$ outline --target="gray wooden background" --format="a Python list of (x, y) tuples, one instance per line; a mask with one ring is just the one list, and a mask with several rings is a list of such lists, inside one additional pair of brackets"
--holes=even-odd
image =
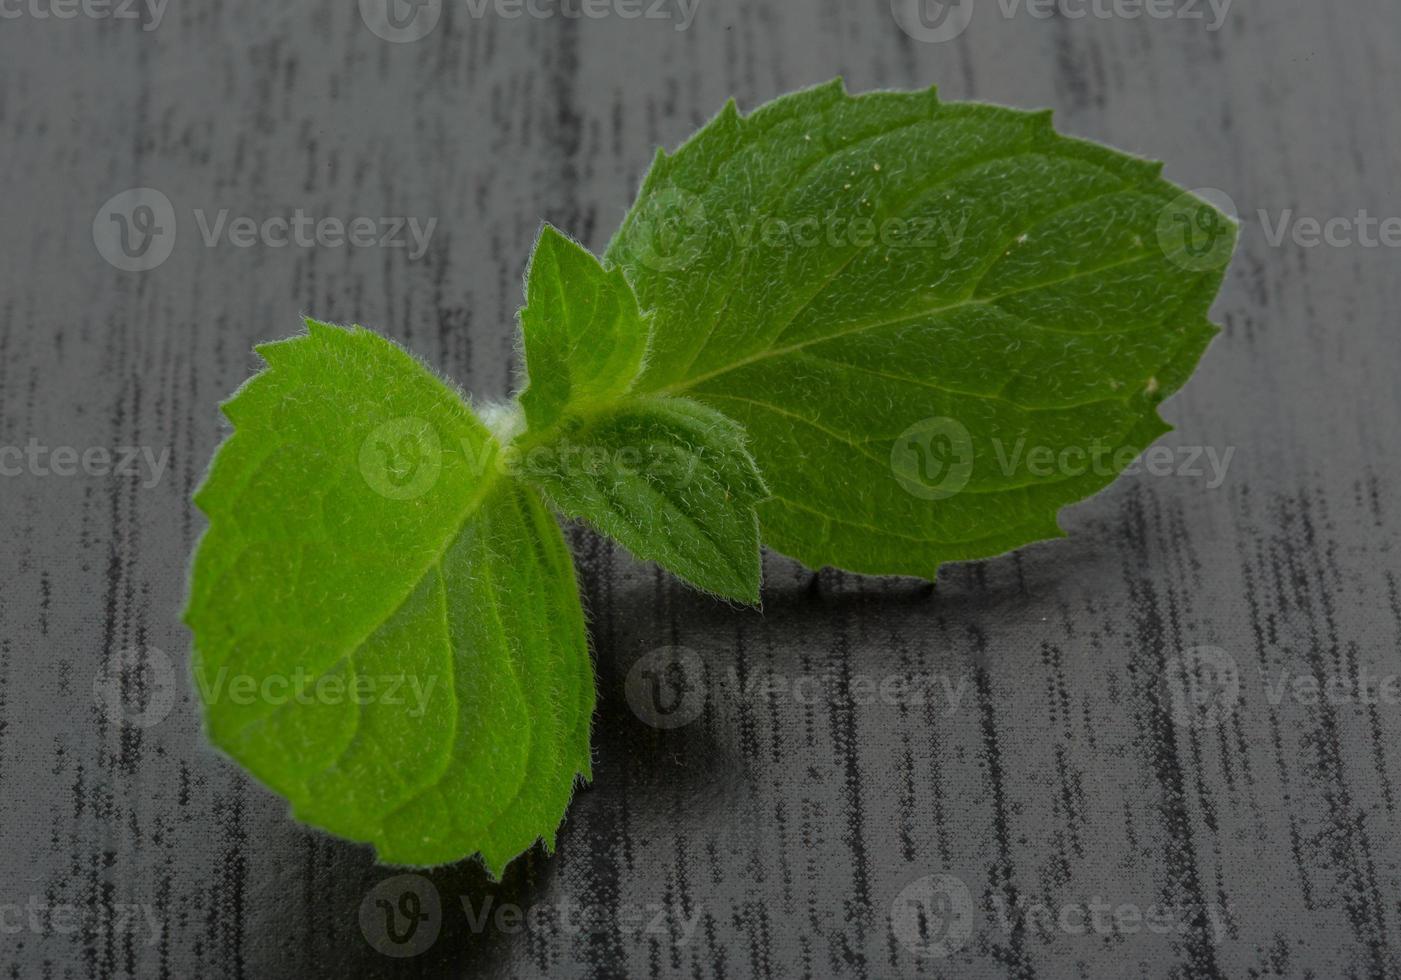
[[(0, 572), (0, 961), (4, 977), (623, 976), (1395, 977), (1401, 974), (1401, 605), (1398, 518), (1401, 255), (1357, 216), (1401, 217), (1401, 7), (1392, 0), (1234, 0), (1220, 23), (1207, 0), (1158, 0), (1144, 17), (1130, 0), (1064, 0), (1067, 16), (1041, 19), (1015, 0), (981, 0), (966, 31), (945, 43), (910, 36), (885, 0), (699, 0), (689, 24), (679, 0), (603, 4), (601, 18), (538, 17), (470, 0), (420, 8), (421, 40), (392, 44), (375, 5), (205, 1), (95, 8), (63, 0), (7, 0), (0, 8)], [(770, 555), (763, 613), (737, 611), (702, 598), (581, 530), (573, 530), (599, 667), (595, 784), (575, 798), (553, 859), (535, 852), (495, 886), (472, 864), (401, 878), (356, 847), (295, 826), (278, 800), (202, 744), (180, 617), (188, 557), (203, 524), (188, 499), (223, 431), (215, 406), (258, 366), (251, 345), (298, 331), (300, 313), (378, 327), (484, 398), (508, 394), (526, 249), (544, 218), (602, 249), (658, 144), (676, 145), (733, 94), (744, 108), (841, 73), (853, 90), (940, 84), (945, 96), (1055, 108), (1060, 129), (1164, 160), (1171, 180), (1228, 193), (1243, 216), (1243, 242), (1216, 311), (1224, 329), (1189, 386), (1167, 405), (1169, 455), (1062, 515), (1071, 538), (948, 571), (938, 586), (806, 571)], [(427, 250), (206, 240), (201, 225), (295, 214), (436, 220)], [(687, 726), (649, 728), (626, 698), (628, 672), (670, 646), (691, 649), (705, 669), (674, 693), (700, 712)], [(1335, 219), (1331, 243), (1310, 247), (1310, 219)]]

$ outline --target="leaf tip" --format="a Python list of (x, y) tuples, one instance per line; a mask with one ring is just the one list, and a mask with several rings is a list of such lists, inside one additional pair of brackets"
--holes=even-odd
[(382, 336), (357, 324), (338, 324), (307, 317), (304, 320), (308, 333), (299, 338), (295, 337), (291, 339), (311, 340), (323, 345), (339, 343), (351, 338), (367, 338), (373, 341), (384, 341)]
[(568, 243), (573, 243), (573, 239), (549, 221), (542, 221), (536, 237), (535, 248), (537, 253), (541, 246), (547, 245), (553, 248)]
[(253, 350), (268, 366), (275, 366), (283, 360), (283, 356), (300, 343), (306, 340), (305, 334), (272, 341), (261, 342), (254, 345)]

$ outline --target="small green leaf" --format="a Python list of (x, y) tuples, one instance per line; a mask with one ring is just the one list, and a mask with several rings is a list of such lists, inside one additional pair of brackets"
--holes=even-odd
[(1216, 330), (1206, 319), (1236, 238), (1229, 219), (1159, 177), (1161, 165), (1055, 134), (1048, 115), (979, 104), (940, 103), (933, 92), (847, 95), (836, 82), (780, 98), (742, 118), (732, 103), (673, 154), (660, 153), (604, 259), (622, 267), (653, 322), (650, 354), (633, 393), (692, 397), (738, 419), (773, 495), (759, 507), (764, 541), (810, 565), (932, 577), (941, 562), (993, 555), (1059, 534), (1056, 512), (1106, 486), (1138, 452), (1167, 430), (1155, 406), (1184, 383)]
[(194, 667), (210, 739), (291, 803), (298, 819), (345, 837), (373, 843), (385, 863), (440, 864), (479, 852), (494, 874), (540, 837), (550, 848), (578, 773), (588, 777), (593, 675), (571, 560), (559, 528), (529, 488), (499, 471), (496, 441), (457, 395), (401, 349), (372, 333), (308, 322), (309, 334), (259, 348), (269, 365), (223, 407), (236, 429), (220, 449), (195, 500), (211, 521), (195, 556), (186, 619), (195, 634)]
[[(591, 253), (546, 224), (538, 238), (527, 278), (527, 303), (520, 313), (528, 381), (518, 399), (526, 420), (525, 430), (510, 444), (509, 453), (522, 468), (521, 475), (542, 489), (555, 507), (571, 517), (584, 519), (643, 559), (653, 560), (700, 589), (752, 604), (759, 600), (760, 552), (755, 505), (766, 493), (739, 426), (715, 410), (685, 399), (631, 399), (626, 396), (643, 366), (651, 320), (640, 312), (634, 293), (619, 269), (605, 269)], [(505, 420), (499, 428), (512, 433), (517, 425)]]
[(761, 569), (758, 522), (755, 506), (767, 493), (738, 425), (720, 413), (696, 402), (678, 398), (631, 399), (585, 416), (572, 416), (568, 425), (544, 443), (532, 447), (528, 433), (519, 448), (523, 476), (541, 489), (552, 505), (569, 516), (584, 519), (641, 558), (654, 561), (703, 590), (748, 603), (758, 602)]
[(638, 309), (635, 296), (620, 270), (605, 271), (593, 254), (546, 224), (537, 239), (526, 281), (527, 304), (520, 313), (529, 382), (519, 398), (530, 427), (539, 430), (554, 425), (567, 410), (581, 410), (594, 403), (609, 403), (628, 391), (642, 365), (649, 339), (649, 322)]

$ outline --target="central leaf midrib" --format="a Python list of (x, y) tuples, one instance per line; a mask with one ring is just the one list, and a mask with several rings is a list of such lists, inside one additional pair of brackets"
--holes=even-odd
[(945, 305), (932, 307), (880, 321), (863, 323), (782, 347), (766, 349), (716, 369), (656, 390), (656, 395), (671, 396), (686, 392), (707, 381), (758, 362), (798, 351), (813, 345), (925, 317), (937, 316), (960, 309), (993, 305), (1010, 296), (1065, 284), (1085, 276), (1107, 271), (1151, 257), (1152, 251), (1145, 251), (1120, 260), (1090, 269), (1082, 269), (1064, 278), (1035, 284), (980, 299), (969, 296)]

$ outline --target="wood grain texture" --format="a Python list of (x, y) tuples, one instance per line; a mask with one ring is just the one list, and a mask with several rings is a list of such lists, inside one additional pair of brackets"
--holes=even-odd
[[(0, 20), (0, 151), (7, 180), (0, 245), (0, 446), (144, 447), (171, 455), (162, 476), (0, 476), (0, 970), (5, 977), (860, 977), (1401, 977), (1401, 703), (1344, 696), (1401, 674), (1401, 596), (1397, 506), (1401, 281), (1397, 249), (1272, 247), (1256, 214), (1401, 216), (1400, 7), (1389, 1), (1236, 0), (1220, 32), (1188, 20), (1002, 17), (987, 3), (956, 42), (920, 44), (900, 32), (885, 2), (701, 0), (694, 21), (473, 17), (465, 0), (449, 0), (433, 33), (412, 44), (387, 44), (368, 31), (354, 5), (172, 4), (151, 32), (130, 21), (17, 17)], [(595, 784), (575, 798), (553, 859), (535, 852), (496, 886), (470, 864), (399, 883), (439, 902), (436, 939), (416, 957), (385, 956), (371, 889), (398, 872), (374, 866), (367, 851), (293, 825), (283, 804), (202, 743), (180, 614), (188, 557), (203, 524), (188, 499), (223, 431), (215, 406), (256, 368), (252, 344), (297, 331), (299, 313), (378, 327), (484, 399), (507, 395), (516, 365), (514, 321), (529, 244), (543, 219), (602, 249), (658, 144), (676, 145), (733, 94), (744, 108), (837, 73), (855, 90), (940, 84), (945, 96), (1057, 108), (1060, 129), (1165, 160), (1170, 180), (1225, 189), (1246, 216), (1242, 245), (1216, 312), (1226, 329), (1165, 415), (1179, 428), (1162, 445), (1234, 450), (1227, 477), (1132, 475), (1062, 517), (1070, 539), (947, 570), (938, 587), (807, 571), (769, 555), (763, 613), (733, 610), (698, 596), (583, 531), (573, 531), (599, 668)], [(422, 259), (388, 248), (206, 247), (195, 215), (289, 216), (297, 208), (318, 217), (413, 216), (438, 223)], [(174, 205), (178, 231), (171, 258), (150, 272), (119, 272), (94, 247), (93, 218), (112, 195), (138, 185), (159, 189)], [(644, 726), (624, 696), (629, 669), (665, 644), (693, 648), (705, 662), (700, 718), (670, 731)], [(943, 873), (963, 882), (971, 899), (970, 934), (945, 956), (916, 956), (892, 926), (892, 902), (911, 881)], [(1177, 710), (1170, 672), (1203, 645), (1225, 651), (1240, 687), (1205, 723)], [(167, 654), (172, 674), (124, 672), (123, 704), (170, 706), (158, 724), (126, 724), (93, 693), (106, 664), (126, 649)], [(518, 929), (473, 926), (486, 901), (540, 910)], [(1335, 682), (1332, 697), (1276, 692), (1300, 675)], [(1096, 903), (1130, 910), (1106, 930), (1082, 915)], [(929, 695), (881, 697), (882, 680)]]

